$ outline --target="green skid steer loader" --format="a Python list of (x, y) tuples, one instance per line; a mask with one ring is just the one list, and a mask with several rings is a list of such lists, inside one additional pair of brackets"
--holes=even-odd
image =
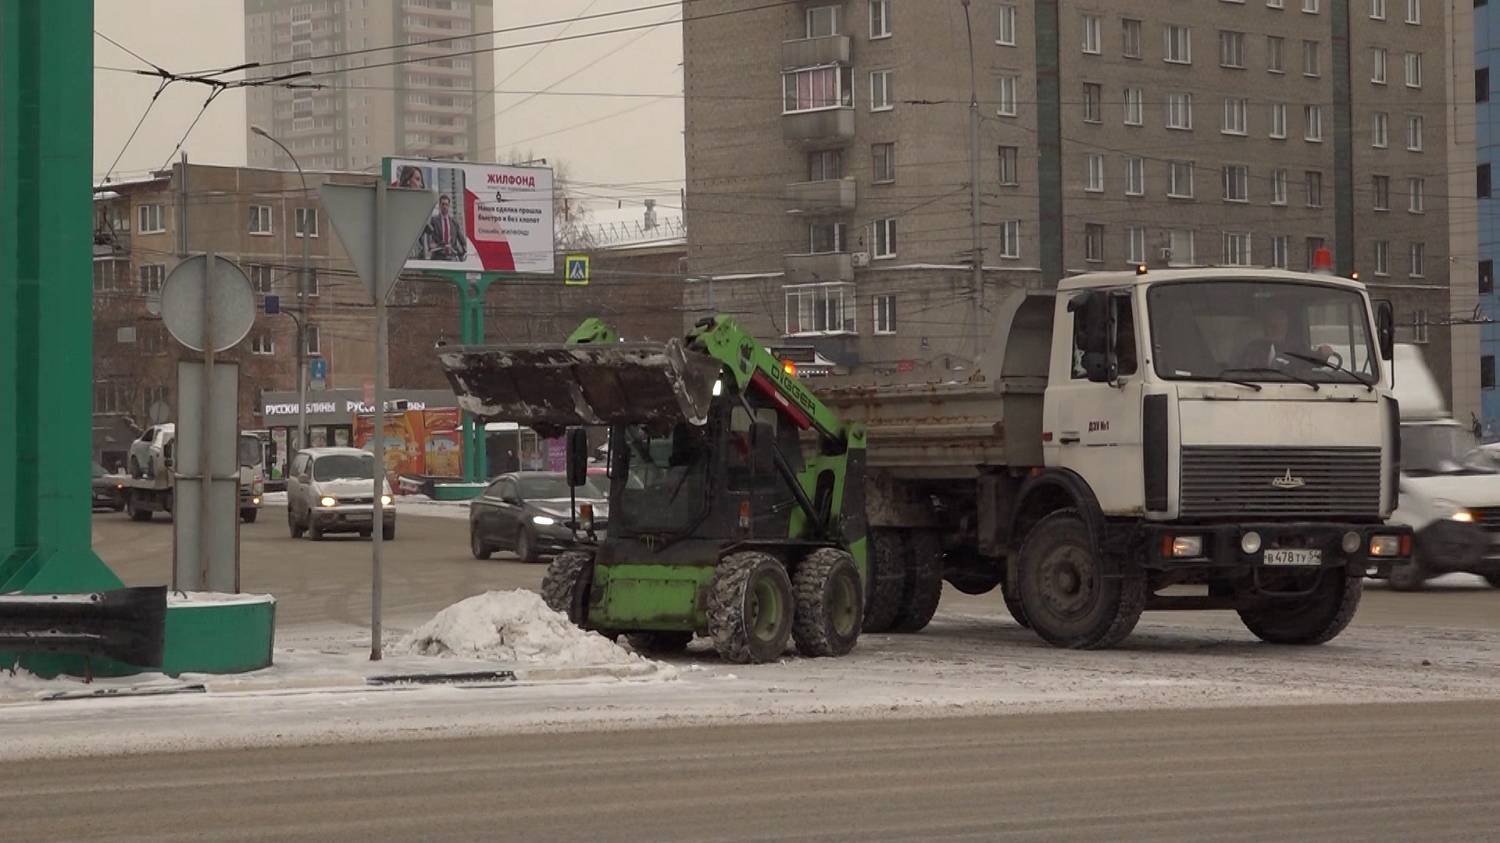
[(567, 431), (570, 483), (580, 486), (586, 473), (587, 426), (608, 427), (609, 516), (604, 524), (586, 506), (575, 509), (570, 525), (588, 549), (563, 553), (550, 564), (542, 586), (546, 601), (581, 626), (612, 636), (624, 634), (635, 649), (656, 654), (683, 650), (696, 633), (709, 637), (724, 659), (741, 663), (770, 661), (782, 656), (791, 638), (804, 656), (841, 656), (853, 647), (861, 630), (867, 574), (863, 484), (866, 437), (862, 426), (845, 424), (798, 381), (792, 370), (726, 316), (702, 319), (686, 337), (659, 344), (622, 342), (602, 321), (588, 319), (565, 344), (469, 348), (442, 352), (440, 359), (462, 407), (485, 420), (520, 422), (549, 437)]

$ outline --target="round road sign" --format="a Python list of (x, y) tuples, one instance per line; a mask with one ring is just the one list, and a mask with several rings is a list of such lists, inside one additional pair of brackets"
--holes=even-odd
[(204, 288), (209, 288), (208, 304), (211, 311), (213, 349), (217, 352), (227, 350), (242, 341), (253, 325), (256, 314), (255, 294), (248, 278), (239, 266), (226, 258), (216, 256), (212, 275), (207, 271), (207, 255), (197, 255), (180, 262), (166, 278), (161, 295), (161, 317), (170, 334), (181, 344), (195, 351), (203, 351), (208, 344), (204, 337)]

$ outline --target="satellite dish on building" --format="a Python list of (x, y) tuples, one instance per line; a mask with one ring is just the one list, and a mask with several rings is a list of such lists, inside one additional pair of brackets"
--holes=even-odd
[(225, 351), (241, 342), (253, 326), (257, 308), (254, 290), (243, 270), (231, 260), (215, 255), (213, 269), (210, 273), (207, 255), (198, 255), (180, 262), (166, 278), (161, 295), (161, 317), (168, 330), (178, 342), (194, 351), (203, 351), (205, 347), (205, 289), (209, 290), (207, 307), (212, 319), (212, 345), (215, 351)]

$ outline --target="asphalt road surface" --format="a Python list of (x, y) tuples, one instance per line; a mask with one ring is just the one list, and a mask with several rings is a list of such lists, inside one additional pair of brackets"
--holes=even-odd
[(1188, 840), (1309, 839), (1475, 840), (1497, 835), (1494, 816), (1500, 702), (998, 716), (947, 720), (852, 722), (609, 732), (110, 757), (7, 764), (0, 775), (7, 802), (2, 835), (7, 841), (112, 839), (339, 840), (385, 839), (698, 841), (764, 839), (825, 840)]

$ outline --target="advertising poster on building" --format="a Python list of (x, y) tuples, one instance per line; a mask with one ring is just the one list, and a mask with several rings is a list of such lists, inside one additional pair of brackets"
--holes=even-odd
[[(452, 478), (462, 476), (461, 411), (455, 408), (427, 410), (411, 410), (385, 415), (386, 438), (385, 467), (392, 485), (396, 487), (399, 476)], [(374, 415), (362, 414), (355, 420), (354, 431), (355, 446), (368, 449), (374, 425)]]
[(435, 477), (459, 477), (463, 475), (462, 458), (462, 413), (459, 409), (425, 410), (424, 417), (424, 474)]
[(391, 186), (435, 191), (439, 199), (405, 266), (407, 270), (446, 270), (525, 273), (551, 275), (554, 271), (553, 172), (547, 168), (418, 159), (387, 158), (387, 171)]

